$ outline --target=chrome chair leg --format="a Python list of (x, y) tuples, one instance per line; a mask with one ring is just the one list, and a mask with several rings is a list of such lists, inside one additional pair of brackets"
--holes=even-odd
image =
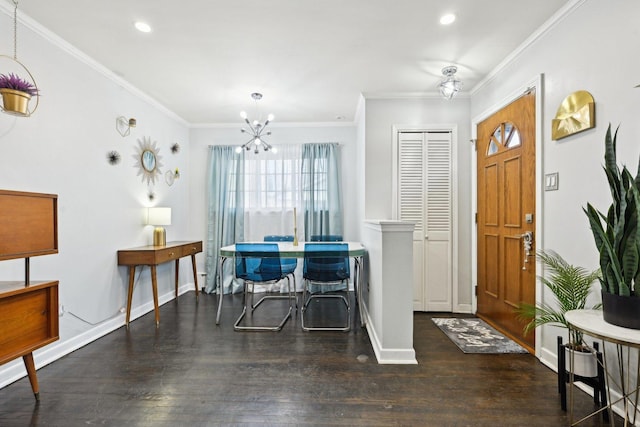
[[(247, 286), (248, 288), (247, 282), (245, 282), (245, 301), (242, 312), (234, 324), (234, 330), (241, 331), (280, 331), (286, 322), (291, 317), (293, 310), (293, 306), (291, 296), (289, 279), (287, 277), (288, 288), (289, 292), (285, 295), (266, 295), (259, 299), (257, 303), (253, 304), (255, 291), (255, 283), (249, 282), (251, 286), (251, 301), (248, 305)], [(275, 326), (241, 326), (240, 324), (246, 315), (247, 313), (247, 307), (249, 307), (252, 314), (258, 306), (267, 299), (288, 299), (289, 303), (289, 308), (284, 318)]]
[[(303, 296), (301, 312), (301, 326), (304, 331), (337, 331), (348, 332), (351, 328), (351, 307), (348, 280), (346, 282), (346, 290), (347, 296), (330, 294), (326, 295), (320, 294), (318, 295), (310, 294), (307, 299), (307, 286), (310, 282), (305, 279), (303, 289)], [(311, 326), (305, 325), (305, 312), (309, 303), (314, 299), (322, 299), (341, 299), (347, 308), (347, 314), (346, 325), (342, 327), (333, 327)]]

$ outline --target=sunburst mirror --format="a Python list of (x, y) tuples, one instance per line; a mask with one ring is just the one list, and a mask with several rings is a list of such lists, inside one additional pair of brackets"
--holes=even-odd
[(156, 179), (160, 179), (162, 173), (160, 168), (164, 165), (161, 162), (162, 157), (160, 156), (156, 141), (152, 142), (149, 137), (145, 137), (137, 140), (138, 144), (137, 150), (133, 157), (136, 161), (134, 166), (138, 168), (138, 176), (142, 176), (142, 182), (147, 182), (147, 184), (155, 184)]

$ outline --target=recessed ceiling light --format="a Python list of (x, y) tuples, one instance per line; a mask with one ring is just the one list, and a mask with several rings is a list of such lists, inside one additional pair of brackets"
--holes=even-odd
[(151, 28), (149, 24), (146, 23), (141, 21), (137, 21), (134, 25), (136, 29), (140, 31), (140, 32), (147, 33), (151, 32)]
[(451, 14), (446, 14), (441, 17), (439, 22), (443, 25), (448, 25), (454, 22), (456, 18), (456, 17), (454, 14), (450, 13)]

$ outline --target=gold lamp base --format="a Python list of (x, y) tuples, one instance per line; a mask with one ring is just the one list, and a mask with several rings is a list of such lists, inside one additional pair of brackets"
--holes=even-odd
[(166, 230), (162, 227), (155, 227), (153, 237), (153, 245), (156, 246), (166, 246)]

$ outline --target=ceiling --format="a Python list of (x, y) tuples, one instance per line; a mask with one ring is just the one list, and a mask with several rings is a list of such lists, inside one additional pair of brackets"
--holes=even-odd
[[(442, 67), (453, 64), (458, 67), (457, 77), (464, 82), (463, 91), (471, 89), (533, 33), (566, 4), (568, 0), (447, 0), (178, 0), (111, 0), (102, 2), (70, 0), (20, 0), (18, 12), (31, 18), (148, 95), (191, 124), (240, 123), (239, 111), (246, 110), (251, 120), (273, 112), (277, 122), (353, 122), (360, 93), (370, 96), (401, 95), (410, 96), (436, 94)], [(448, 27), (439, 24), (440, 15), (454, 12), (458, 19)], [(146, 21), (153, 29), (150, 33), (139, 33), (132, 24), (138, 20)], [(261, 92), (264, 98), (256, 105), (250, 96), (251, 92)]]

